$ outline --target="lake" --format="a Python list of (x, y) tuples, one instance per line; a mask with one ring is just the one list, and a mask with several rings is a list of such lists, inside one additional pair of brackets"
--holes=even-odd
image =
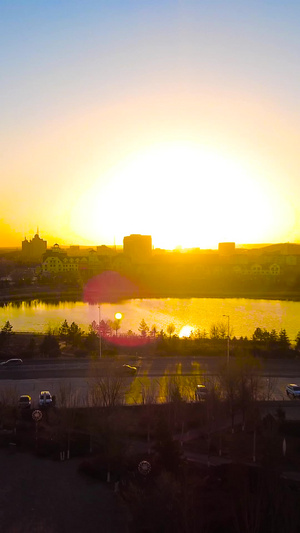
[(122, 313), (121, 328), (119, 333), (126, 333), (129, 329), (137, 333), (140, 322), (143, 318), (150, 328), (155, 324), (158, 331), (162, 329), (166, 331), (167, 325), (173, 322), (177, 335), (184, 326), (209, 331), (212, 324), (220, 322), (227, 324), (227, 318), (222, 315), (229, 315), (231, 334), (237, 337), (244, 336), (250, 337), (257, 327), (265, 328), (269, 331), (273, 329), (279, 332), (281, 328), (285, 328), (291, 340), (294, 340), (300, 328), (300, 302), (273, 300), (261, 300), (237, 298), (192, 298), (186, 299), (169, 298), (165, 299), (134, 299), (112, 304), (101, 304), (100, 311), (97, 305), (79, 302), (60, 301), (56, 303), (46, 303), (39, 300), (9, 303), (0, 308), (0, 328), (8, 319), (12, 325), (15, 332), (36, 332), (45, 333), (50, 328), (58, 327), (66, 319), (70, 325), (73, 321), (86, 331), (93, 321), (99, 322), (99, 310), (102, 320), (113, 319), (116, 312)]

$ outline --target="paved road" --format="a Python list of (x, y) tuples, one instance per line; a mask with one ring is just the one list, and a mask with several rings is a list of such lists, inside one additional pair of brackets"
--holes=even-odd
[[(133, 403), (141, 401), (142, 381), (148, 378), (160, 388), (163, 377), (178, 375), (189, 377), (193, 383), (208, 382), (215, 379), (221, 364), (225, 363), (224, 358), (192, 357), (174, 357), (146, 358), (142, 359), (132, 358), (121, 358), (110, 360), (103, 359), (97, 363), (85, 360), (52, 361), (44, 360), (27, 362), (13, 370), (1, 368), (0, 373), (0, 396), (9, 396), (17, 398), (19, 394), (30, 394), (36, 403), (40, 390), (48, 390), (60, 397), (67, 392), (71, 403), (85, 403), (97, 376), (115, 375), (122, 367), (125, 362), (139, 367), (137, 377), (124, 377), (124, 389), (128, 392), (126, 400)], [(286, 384), (292, 382), (300, 382), (300, 360), (272, 360), (265, 363), (259, 371), (266, 394), (272, 399), (281, 400), (286, 400), (285, 389)]]
[[(62, 377), (73, 378), (87, 378), (92, 377), (95, 373), (105, 375), (111, 374), (121, 369), (123, 364), (126, 363), (137, 366), (140, 375), (147, 375), (151, 377), (158, 377), (166, 375), (180, 374), (185, 375), (217, 375), (221, 367), (226, 364), (225, 358), (217, 357), (194, 357), (188, 356), (180, 357), (165, 357), (137, 358), (133, 356), (128, 358), (121, 357), (114, 359), (104, 359), (94, 362), (90, 360), (34, 360), (26, 362), (22, 365), (13, 369), (0, 366), (0, 380), (5, 379), (23, 379), (56, 378)], [(260, 375), (268, 377), (284, 377), (288, 378), (294, 375), (300, 375), (300, 358), (291, 360), (272, 360), (261, 362), (261, 366), (257, 371)]]

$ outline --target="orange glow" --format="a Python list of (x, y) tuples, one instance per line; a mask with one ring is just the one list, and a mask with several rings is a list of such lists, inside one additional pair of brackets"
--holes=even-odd
[(72, 212), (71, 222), (74, 232), (95, 241), (100, 227), (109, 226), (110, 242), (115, 238), (120, 243), (125, 235), (133, 233), (151, 234), (154, 246), (170, 249), (180, 245), (184, 248), (198, 247), (205, 248), (217, 248), (219, 241), (252, 242), (271, 241), (273, 232), (285, 231), (293, 222), (293, 214), (281, 197), (281, 218), (277, 217), (279, 202), (261, 180), (261, 176), (255, 167), (243, 160), (212, 148), (199, 144), (174, 142), (156, 145), (144, 151), (140, 151), (116, 165), (109, 175), (104, 188), (102, 183), (96, 181), (79, 199)]

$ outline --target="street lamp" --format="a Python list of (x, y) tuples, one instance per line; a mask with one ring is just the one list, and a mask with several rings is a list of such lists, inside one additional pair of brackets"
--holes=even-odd
[(230, 316), (228, 315), (223, 315), (224, 318), (225, 316), (228, 320), (228, 324), (227, 341), (227, 365), (229, 364), (229, 360), (230, 346)]
[(117, 332), (120, 327), (120, 323), (123, 317), (122, 313), (118, 312), (116, 313), (115, 314), (115, 323), (116, 335), (117, 337)]

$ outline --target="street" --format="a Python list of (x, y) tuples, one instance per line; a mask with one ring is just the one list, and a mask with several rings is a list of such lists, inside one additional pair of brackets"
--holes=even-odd
[[(88, 360), (67, 360), (63, 361), (35, 360), (24, 362), (22, 366), (12, 369), (0, 368), (0, 393), (2, 397), (16, 399), (22, 394), (29, 394), (32, 398), (33, 404), (37, 403), (38, 395), (41, 390), (48, 390), (57, 397), (59, 404), (59, 398), (68, 395), (70, 404), (77, 405), (86, 405), (90, 390), (98, 378), (110, 376), (117, 376), (124, 363), (134, 365), (138, 368), (136, 376), (124, 376), (123, 383), (127, 403), (140, 403), (144, 380), (152, 381), (157, 388), (161, 388), (163, 378), (169, 378), (175, 376), (188, 379), (191, 387), (199, 383), (204, 383), (208, 385), (217, 379), (220, 369), (226, 362), (224, 358), (212, 357), (188, 357), (159, 357), (151, 358), (121, 357), (114, 359), (105, 359), (95, 362)], [(287, 383), (300, 383), (300, 360), (271, 360), (263, 363), (257, 372), (261, 377), (262, 391), (265, 398), (271, 400), (289, 401), (286, 396), (285, 389)]]

